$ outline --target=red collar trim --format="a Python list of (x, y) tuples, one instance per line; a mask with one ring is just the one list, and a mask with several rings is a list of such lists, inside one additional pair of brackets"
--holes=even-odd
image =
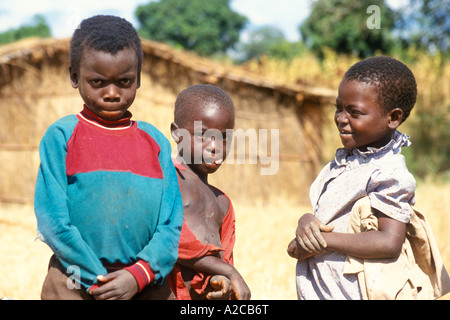
[(90, 121), (107, 128), (127, 128), (131, 126), (132, 125), (132, 121), (131, 119), (132, 115), (128, 110), (126, 113), (125, 117), (116, 121), (109, 121), (101, 118), (94, 113), (90, 110), (84, 104), (83, 109), (80, 113), (86, 120)]

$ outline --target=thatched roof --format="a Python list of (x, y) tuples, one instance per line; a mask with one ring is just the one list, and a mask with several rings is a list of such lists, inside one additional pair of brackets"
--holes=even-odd
[[(335, 91), (325, 88), (319, 88), (301, 85), (281, 83), (274, 82), (255, 73), (249, 72), (241, 68), (228, 66), (218, 63), (206, 58), (202, 58), (190, 53), (175, 49), (165, 44), (148, 40), (142, 40), (142, 45), (145, 57), (156, 57), (187, 68), (205, 76), (205, 82), (216, 83), (220, 79), (226, 79), (240, 83), (275, 91), (294, 97), (299, 101), (308, 100), (320, 101), (329, 100), (335, 98)], [(36, 72), (40, 65), (44, 60), (59, 63), (68, 61), (69, 47), (69, 39), (51, 39), (30, 38), (10, 44), (0, 46), (0, 88), (14, 80), (21, 69), (31, 72)]]

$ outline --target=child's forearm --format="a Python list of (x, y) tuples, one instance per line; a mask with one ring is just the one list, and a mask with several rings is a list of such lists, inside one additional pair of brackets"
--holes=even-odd
[(205, 256), (195, 259), (183, 260), (185, 259), (178, 259), (178, 263), (182, 265), (201, 272), (207, 273), (213, 275), (222, 275), (227, 277), (230, 279), (238, 274), (237, 270), (231, 265), (217, 257), (213, 256)]
[(365, 232), (352, 234), (348, 233), (324, 232), (322, 234), (327, 244), (327, 249), (330, 250), (344, 253), (352, 256), (369, 259), (382, 258), (389, 258), (398, 256), (405, 238), (405, 224), (386, 217), (379, 217), (379, 231), (374, 230)]
[(381, 240), (377, 231), (369, 231), (367, 232), (354, 234), (344, 233), (324, 233), (322, 234), (327, 244), (327, 250), (336, 251), (356, 257), (369, 259), (380, 258), (387, 258), (391, 256), (390, 250), (384, 245), (384, 241)]
[(232, 294), (232, 299), (241, 299), (245, 300), (250, 299), (251, 295), (250, 290), (242, 277), (238, 271), (231, 265), (217, 257), (213, 256), (205, 256), (200, 258), (187, 260), (178, 259), (178, 263), (185, 266), (195, 270), (213, 275), (221, 275), (226, 277), (230, 280), (233, 293)]

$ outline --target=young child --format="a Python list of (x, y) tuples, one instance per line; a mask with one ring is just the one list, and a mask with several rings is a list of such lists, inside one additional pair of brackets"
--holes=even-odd
[(42, 139), (40, 146), (41, 162), (36, 183), (35, 198), (35, 210), (40, 235), (54, 252), (41, 294), (42, 299), (138, 299), (157, 298), (152, 292), (162, 292), (159, 287), (176, 262), (179, 237), (182, 223), (182, 202), (176, 173), (171, 157), (170, 142), (153, 126), (144, 122), (131, 120), (131, 114), (128, 110), (132, 104), (140, 84), (140, 75), (143, 56), (140, 40), (133, 26), (124, 19), (112, 16), (95, 16), (83, 21), (72, 36), (70, 50), (70, 78), (72, 86), (77, 89), (84, 102), (83, 110), (77, 114), (64, 117), (50, 126)]
[[(408, 117), (416, 101), (417, 90), (414, 76), (407, 66), (392, 58), (380, 56), (360, 61), (351, 67), (345, 74), (339, 87), (336, 103), (335, 122), (344, 147), (337, 150), (334, 160), (325, 166), (311, 186), (310, 197), (314, 214), (305, 214), (299, 219), (296, 237), (288, 246), (288, 254), (300, 260), (297, 264), (297, 291), (299, 299), (361, 299), (362, 295), (356, 274), (348, 274), (344, 272), (344, 266), (347, 256), (369, 259), (398, 257), (405, 238), (406, 224), (411, 220), (415, 189), (415, 180), (406, 167), (404, 158), (401, 154), (401, 148), (409, 145), (408, 137), (396, 130)], [(350, 213), (356, 201), (367, 196), (370, 201), (370, 206), (378, 221), (378, 230), (352, 234), (348, 233)]]
[(233, 266), (233, 249), (235, 241), (235, 217), (230, 198), (221, 191), (208, 183), (208, 175), (214, 173), (224, 161), (228, 151), (226, 147), (232, 138), (229, 130), (234, 129), (234, 106), (230, 97), (220, 88), (210, 85), (194, 85), (179, 93), (175, 104), (174, 121), (171, 125), (172, 136), (177, 144), (178, 154), (175, 161), (179, 178), (184, 210), (184, 223), (181, 231), (178, 260), (169, 278), (170, 285), (177, 299), (226, 299), (230, 297), (234, 299), (250, 299), (250, 291), (241, 275)]

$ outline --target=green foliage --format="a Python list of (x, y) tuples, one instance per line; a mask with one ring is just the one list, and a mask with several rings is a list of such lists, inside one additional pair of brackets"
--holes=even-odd
[(413, 143), (412, 147), (408, 149), (406, 156), (407, 162), (412, 172), (419, 177), (423, 178), (427, 176), (435, 176), (450, 172), (450, 131), (449, 129), (450, 121), (449, 117), (450, 113), (450, 104), (437, 107), (432, 110), (419, 110), (414, 117), (409, 120), (411, 122), (410, 127), (414, 128), (411, 132), (411, 139)]
[(271, 47), (277, 46), (277, 43), (285, 40), (283, 33), (278, 28), (270, 26), (264, 26), (253, 31), (249, 33), (249, 42), (241, 43), (239, 47), (239, 51), (241, 51), (243, 55), (243, 60), (259, 59), (261, 55), (267, 55)]
[(304, 50), (304, 46), (302, 42), (297, 42), (293, 43), (286, 40), (284, 35), (281, 30), (276, 27), (270, 26), (262, 26), (249, 33), (249, 39), (247, 42), (238, 44), (238, 51), (241, 55), (241, 59), (245, 61), (253, 59), (260, 59), (262, 55), (283, 60), (290, 60), (294, 57), (300, 55)]
[(33, 22), (29, 25), (22, 26), (17, 29), (11, 29), (7, 31), (0, 34), (0, 44), (4, 44), (13, 42), (24, 38), (33, 37), (39, 37), (43, 38), (46, 37), (50, 37), (51, 35), (50, 29), (44, 17), (40, 15), (35, 15), (33, 18)]
[(139, 33), (142, 37), (168, 43), (176, 47), (181, 47), (188, 50), (191, 50), (201, 55), (210, 55), (225, 52), (227, 49), (232, 48), (239, 39), (240, 30), (241, 31), (248, 19), (231, 10), (229, 4), (229, 0), (192, 0), (188, 1), (184, 0), (162, 0), (158, 2), (152, 2), (138, 7), (136, 11), (136, 15), (140, 24)]
[(398, 27), (402, 30), (400, 37), (402, 42), (406, 44), (406, 46), (411, 45), (433, 52), (439, 51), (445, 54), (449, 57), (450, 41), (450, 25), (449, 21), (450, 11), (450, 0), (411, 0), (402, 10), (403, 14)]
[(412, 69), (418, 84), (418, 97), (416, 105), (412, 112), (411, 117), (404, 124), (408, 132), (411, 136), (412, 145), (406, 156), (407, 162), (414, 174), (422, 178), (429, 176), (450, 175), (450, 91), (448, 90), (450, 82), (450, 59), (446, 58), (444, 54), (439, 52), (433, 55), (431, 55), (425, 51), (418, 51), (408, 50), (415, 57), (415, 61), (412, 65)]
[[(324, 47), (328, 47), (339, 53), (352, 53), (357, 55), (362, 58), (373, 55), (378, 51), (384, 52), (388, 52), (393, 44), (391, 32), (394, 26), (395, 15), (393, 11), (386, 5), (384, 0), (364, 0), (360, 1), (348, 0), (319, 0), (312, 3), (311, 13), (305, 22), (300, 26), (299, 30), (306, 44), (313, 50), (321, 54)], [(372, 5), (376, 5), (380, 9), (379, 14), (379, 28), (368, 27), (368, 19), (373, 19), (371, 10), (367, 13), (368, 8)]]

